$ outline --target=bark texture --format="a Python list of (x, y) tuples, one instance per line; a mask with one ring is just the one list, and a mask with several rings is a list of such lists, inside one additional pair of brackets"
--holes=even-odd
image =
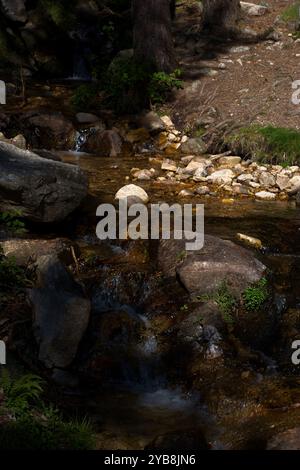
[(145, 63), (157, 71), (162, 71), (168, 74), (176, 68), (176, 64), (172, 34), (171, 10), (170, 5), (170, 0), (133, 0), (133, 11), (134, 31), (133, 29), (134, 43), (135, 59), (139, 62)]
[(235, 33), (237, 29), (237, 22), (240, 16), (240, 0), (203, 0), (203, 25), (205, 28), (227, 34)]

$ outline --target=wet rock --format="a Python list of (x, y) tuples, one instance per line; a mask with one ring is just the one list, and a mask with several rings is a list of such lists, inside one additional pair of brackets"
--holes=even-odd
[(178, 196), (183, 198), (186, 197), (192, 197), (194, 195), (193, 191), (186, 189), (184, 189), (179, 192)]
[(257, 249), (262, 249), (263, 246), (261, 240), (257, 238), (246, 235), (241, 233), (237, 233), (237, 239), (249, 246), (254, 247)]
[(0, 137), (1, 142), (10, 143), (21, 149), (26, 150), (27, 146), (26, 140), (24, 136), (21, 134), (19, 134), (13, 138), (9, 139), (7, 139), (1, 132)]
[(94, 114), (81, 112), (76, 114), (76, 119), (78, 123), (83, 124), (90, 124), (98, 122), (100, 120), (99, 117)]
[[(18, 265), (25, 266), (30, 262), (35, 262), (39, 257), (52, 254), (56, 254), (60, 260), (70, 265), (74, 260), (71, 251), (72, 243), (67, 239), (57, 238), (52, 240), (32, 239), (13, 239), (0, 242), (0, 246), (5, 256), (13, 257)], [(75, 252), (78, 250), (76, 247)]]
[(122, 139), (118, 133), (114, 130), (108, 130), (104, 131), (100, 130), (99, 131), (93, 132), (89, 134), (85, 143), (82, 147), (82, 151), (89, 153), (93, 153), (100, 156), (111, 157), (116, 157), (122, 153)]
[(157, 449), (162, 450), (176, 450), (180, 449), (185, 450), (208, 450), (209, 447), (201, 431), (196, 429), (190, 430), (182, 430), (162, 435), (154, 439), (151, 443), (146, 446), (145, 450), (153, 450)]
[(164, 116), (162, 116), (161, 119), (162, 121), (168, 129), (172, 129), (175, 128), (175, 127), (170, 117), (166, 115)]
[(154, 135), (164, 131), (166, 128), (166, 126), (162, 119), (155, 112), (151, 111), (140, 117), (139, 122), (142, 128), (143, 127), (148, 130), (151, 135)]
[(218, 170), (214, 172), (210, 175), (208, 176), (207, 181), (208, 181), (214, 184), (230, 184), (235, 176), (232, 170), (228, 169), (224, 169), (222, 170)]
[[(240, 246), (230, 241), (221, 239), (210, 235), (205, 235), (205, 244), (202, 250), (189, 251), (185, 251), (185, 240), (160, 240), (158, 252), (158, 264), (164, 275), (168, 277), (178, 276), (183, 285), (190, 294), (199, 295), (215, 292), (220, 286), (225, 281), (232, 292), (239, 296), (249, 285), (258, 281), (262, 278), (267, 268), (259, 261), (255, 257), (251, 252)], [(186, 256), (183, 261), (179, 261), (179, 254), (186, 252)]]
[(300, 427), (296, 428), (293, 428), (280, 433), (276, 435), (270, 439), (267, 445), (267, 450), (300, 450)]
[(140, 129), (135, 129), (128, 132), (126, 136), (126, 141), (132, 144), (137, 143), (141, 143), (145, 142), (150, 138), (150, 134), (147, 129), (143, 128), (138, 128)]
[(62, 161), (60, 157), (57, 153), (52, 152), (48, 150), (42, 149), (34, 149), (31, 151), (42, 158), (45, 158), (51, 160), (60, 162)]
[(256, 198), (261, 200), (265, 200), (269, 201), (277, 199), (276, 198), (276, 194), (266, 191), (259, 191), (261, 192), (257, 192), (255, 195)]
[(180, 145), (179, 149), (181, 153), (188, 154), (200, 155), (206, 153), (207, 149), (207, 147), (205, 143), (200, 139), (202, 138), (189, 138), (188, 140)]
[(59, 112), (55, 113), (41, 113), (32, 113), (27, 117), (25, 116), (22, 121), (22, 126), (26, 129), (28, 140), (33, 136), (31, 135), (38, 136), (37, 142), (33, 142), (33, 146), (49, 149), (68, 150), (72, 147), (75, 141), (76, 131), (71, 122)]
[(205, 195), (209, 194), (210, 190), (207, 186), (200, 186), (200, 187), (196, 189), (196, 193), (200, 195)]
[(13, 210), (17, 209), (22, 212), (22, 216), (31, 220), (38, 222), (55, 222), (63, 220), (80, 205), (83, 199), (87, 194), (88, 186), (87, 178), (81, 170), (76, 166), (44, 159), (28, 151), (21, 150), (12, 145), (0, 142), (0, 206), (2, 210)]
[(139, 170), (134, 172), (132, 176), (138, 180), (143, 181), (143, 180), (148, 181), (152, 178), (153, 175), (151, 171), (147, 169), (142, 169), (144, 170)]
[(150, 200), (149, 199), (148, 195), (144, 189), (138, 186), (133, 184), (130, 184), (123, 187), (116, 193), (115, 198), (115, 199), (120, 200), (128, 199), (127, 200), (127, 204), (130, 205), (136, 203), (142, 203), (146, 204)]
[(187, 166), (184, 170), (184, 174), (185, 173), (192, 175), (195, 175), (196, 171), (198, 176), (207, 176), (206, 168), (209, 166), (206, 162), (205, 160), (201, 161), (196, 161), (192, 160)]
[(165, 171), (169, 171), (176, 172), (178, 167), (178, 166), (174, 160), (166, 159), (162, 162), (161, 169), (161, 170)]
[(79, 344), (88, 325), (90, 314), (90, 301), (85, 298), (81, 288), (74, 280), (56, 256), (43, 256), (39, 258), (36, 264), (36, 273), (37, 277), (35, 288), (29, 291), (29, 297), (33, 307), (34, 321), (34, 334), (39, 347), (38, 359), (48, 368), (54, 367), (64, 368), (69, 366), (75, 358)]

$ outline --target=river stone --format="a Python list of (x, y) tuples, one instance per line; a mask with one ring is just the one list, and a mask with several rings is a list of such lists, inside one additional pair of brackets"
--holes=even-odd
[(235, 175), (234, 174), (232, 170), (228, 169), (223, 169), (213, 172), (209, 177), (208, 175), (207, 181), (208, 181), (214, 184), (231, 184), (232, 181)]
[(290, 179), (290, 181), (288, 191), (288, 193), (292, 195), (297, 193), (300, 189), (300, 176), (295, 176)]
[(276, 183), (279, 188), (281, 191), (287, 189), (290, 183), (290, 178), (288, 176), (279, 174), (276, 178)]
[(23, 217), (38, 222), (48, 223), (62, 221), (78, 207), (87, 194), (88, 186), (88, 179), (78, 166), (48, 160), (40, 157), (29, 151), (24, 151), (10, 144), (0, 142), (0, 210), (20, 210)]
[(198, 172), (198, 176), (206, 176), (207, 174), (206, 169), (208, 165), (207, 165), (205, 160), (200, 161), (196, 161), (192, 160), (186, 167), (183, 172), (191, 175), (194, 175), (196, 171)]
[(175, 161), (174, 160), (166, 159), (162, 162), (161, 169), (161, 170), (165, 171), (169, 171), (176, 172), (178, 167)]
[(262, 186), (267, 188), (272, 187), (275, 185), (275, 179), (273, 175), (267, 172), (262, 172), (259, 177), (259, 182), (261, 185)]
[(138, 186), (133, 184), (130, 184), (123, 187), (116, 193), (115, 198), (117, 200), (122, 200), (127, 199), (128, 206), (134, 203), (142, 203), (147, 204), (149, 200), (149, 199), (148, 195), (144, 189)]
[(90, 124), (98, 122), (100, 120), (99, 117), (94, 114), (82, 112), (80, 112), (76, 114), (76, 119), (78, 123), (83, 124)]
[(53, 113), (47, 112), (35, 112), (30, 115), (23, 117), (22, 124), (27, 130), (26, 137), (31, 132), (34, 136), (38, 134), (38, 145), (34, 145), (46, 149), (68, 150), (73, 147), (76, 135), (76, 131), (72, 123), (60, 112)]
[(33, 306), (34, 322), (34, 334), (39, 347), (38, 359), (47, 367), (50, 368), (54, 367), (64, 368), (69, 366), (75, 358), (79, 344), (85, 332), (89, 322), (91, 305), (89, 300), (84, 295), (81, 286), (75, 282), (70, 274), (55, 255), (43, 256), (39, 258), (36, 264), (36, 274), (37, 278), (35, 287), (29, 291), (29, 298)]
[(206, 153), (207, 149), (207, 147), (205, 143), (200, 139), (202, 138), (189, 138), (188, 140), (180, 145), (179, 150), (181, 153), (190, 155), (188, 154), (200, 155)]
[[(3, 251), (4, 255), (15, 259), (16, 265), (25, 266), (30, 262), (35, 262), (39, 257), (52, 254), (56, 254), (61, 260), (70, 265), (74, 260), (71, 251), (72, 243), (67, 239), (57, 238), (52, 240), (34, 239), (13, 239), (0, 242), (0, 247)], [(79, 250), (75, 247), (75, 252)]]
[(268, 10), (268, 8), (267, 7), (263, 5), (259, 5), (247, 2), (243, 2), (241, 1), (240, 3), (242, 10), (246, 12), (249, 16), (261, 16), (265, 14)]
[(84, 152), (98, 154), (96, 155), (107, 157), (116, 157), (122, 153), (122, 139), (118, 133), (114, 130), (105, 130), (103, 131), (101, 127), (100, 129), (90, 133), (87, 137), (86, 141), (81, 149)]
[(267, 445), (267, 450), (300, 450), (300, 427), (296, 427), (298, 428), (293, 428), (280, 433), (272, 437), (269, 441)]
[[(225, 280), (232, 292), (239, 295), (251, 284), (261, 280), (267, 268), (259, 261), (255, 257), (250, 251), (230, 241), (221, 239), (217, 237), (209, 235), (205, 235), (205, 244), (202, 250), (189, 251), (185, 251), (185, 240), (160, 240), (158, 252), (158, 259), (159, 267), (165, 276), (170, 277), (178, 276), (181, 282), (190, 294), (199, 295), (215, 292)], [(187, 253), (182, 262), (182, 257), (178, 255), (183, 253)]]
[(241, 157), (237, 156), (224, 156), (219, 159), (219, 163), (220, 165), (224, 165), (228, 166), (233, 167), (241, 162)]
[(256, 198), (262, 200), (267, 200), (269, 201), (274, 200), (276, 199), (276, 195), (273, 193), (266, 191), (259, 191), (261, 192), (257, 192), (255, 195)]

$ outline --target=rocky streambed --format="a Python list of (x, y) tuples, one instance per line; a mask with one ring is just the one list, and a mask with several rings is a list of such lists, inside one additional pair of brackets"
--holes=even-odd
[[(299, 335), (299, 211), (293, 201), (257, 201), (249, 199), (237, 199), (229, 202), (223, 198), (205, 198), (207, 243), (204, 253), (187, 254), (180, 241), (148, 242), (144, 241), (100, 242), (95, 235), (95, 207), (102, 201), (113, 202), (115, 192), (127, 181), (128, 172), (138, 162), (144, 164), (149, 157), (127, 155), (110, 159), (98, 158), (92, 155), (68, 153), (60, 155), (63, 160), (74, 163), (89, 174), (90, 196), (68, 221), (48, 228), (46, 237), (40, 225), (31, 225), (30, 232), (19, 237), (6, 237), (0, 244), (6, 255), (15, 256), (17, 263), (24, 266), (34, 266), (35, 277), (25, 305), (20, 305), (12, 319), (4, 309), (1, 314), (1, 334), (18, 359), (59, 386), (60, 391), (56, 397), (67, 413), (77, 412), (90, 417), (97, 433), (97, 448), (122, 449), (163, 448), (169, 447), (247, 449), (281, 445), (281, 433), (289, 430), (287, 447), (297, 438), (300, 404), (298, 369), (291, 361), (291, 344)], [(152, 185), (148, 180), (137, 183), (146, 189), (152, 202), (178, 199), (178, 192), (165, 185)], [(252, 308), (247, 307), (245, 292), (249, 292), (264, 298)], [(188, 194), (184, 200), (195, 203), (200, 201), (199, 196)], [(258, 286), (262, 279), (267, 279), (267, 291)]]

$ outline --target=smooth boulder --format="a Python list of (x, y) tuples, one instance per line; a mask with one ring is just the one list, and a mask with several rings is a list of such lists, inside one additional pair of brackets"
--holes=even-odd
[(64, 266), (55, 255), (40, 257), (36, 264), (36, 272), (37, 278), (35, 288), (30, 290), (29, 297), (33, 307), (34, 321), (34, 333), (39, 349), (38, 358), (46, 367), (51, 368), (53, 367), (64, 368), (69, 366), (75, 358), (78, 348), (89, 322), (91, 306), (90, 301), (85, 297), (80, 285), (75, 282), (70, 274)]
[(159, 267), (165, 276), (170, 277), (178, 276), (181, 282), (190, 294), (197, 295), (202, 295), (215, 292), (224, 281), (235, 295), (239, 295), (250, 285), (260, 280), (266, 272), (266, 267), (248, 250), (230, 241), (221, 239), (217, 237), (209, 235), (205, 235), (205, 241), (203, 249), (192, 251), (185, 251), (185, 240), (161, 240), (159, 244), (158, 255), (158, 261)]
[(62, 221), (78, 207), (87, 194), (88, 186), (88, 181), (86, 176), (77, 166), (49, 160), (38, 156), (32, 152), (22, 150), (10, 144), (0, 142), (0, 210), (20, 210), (23, 217), (33, 221), (46, 223)]

